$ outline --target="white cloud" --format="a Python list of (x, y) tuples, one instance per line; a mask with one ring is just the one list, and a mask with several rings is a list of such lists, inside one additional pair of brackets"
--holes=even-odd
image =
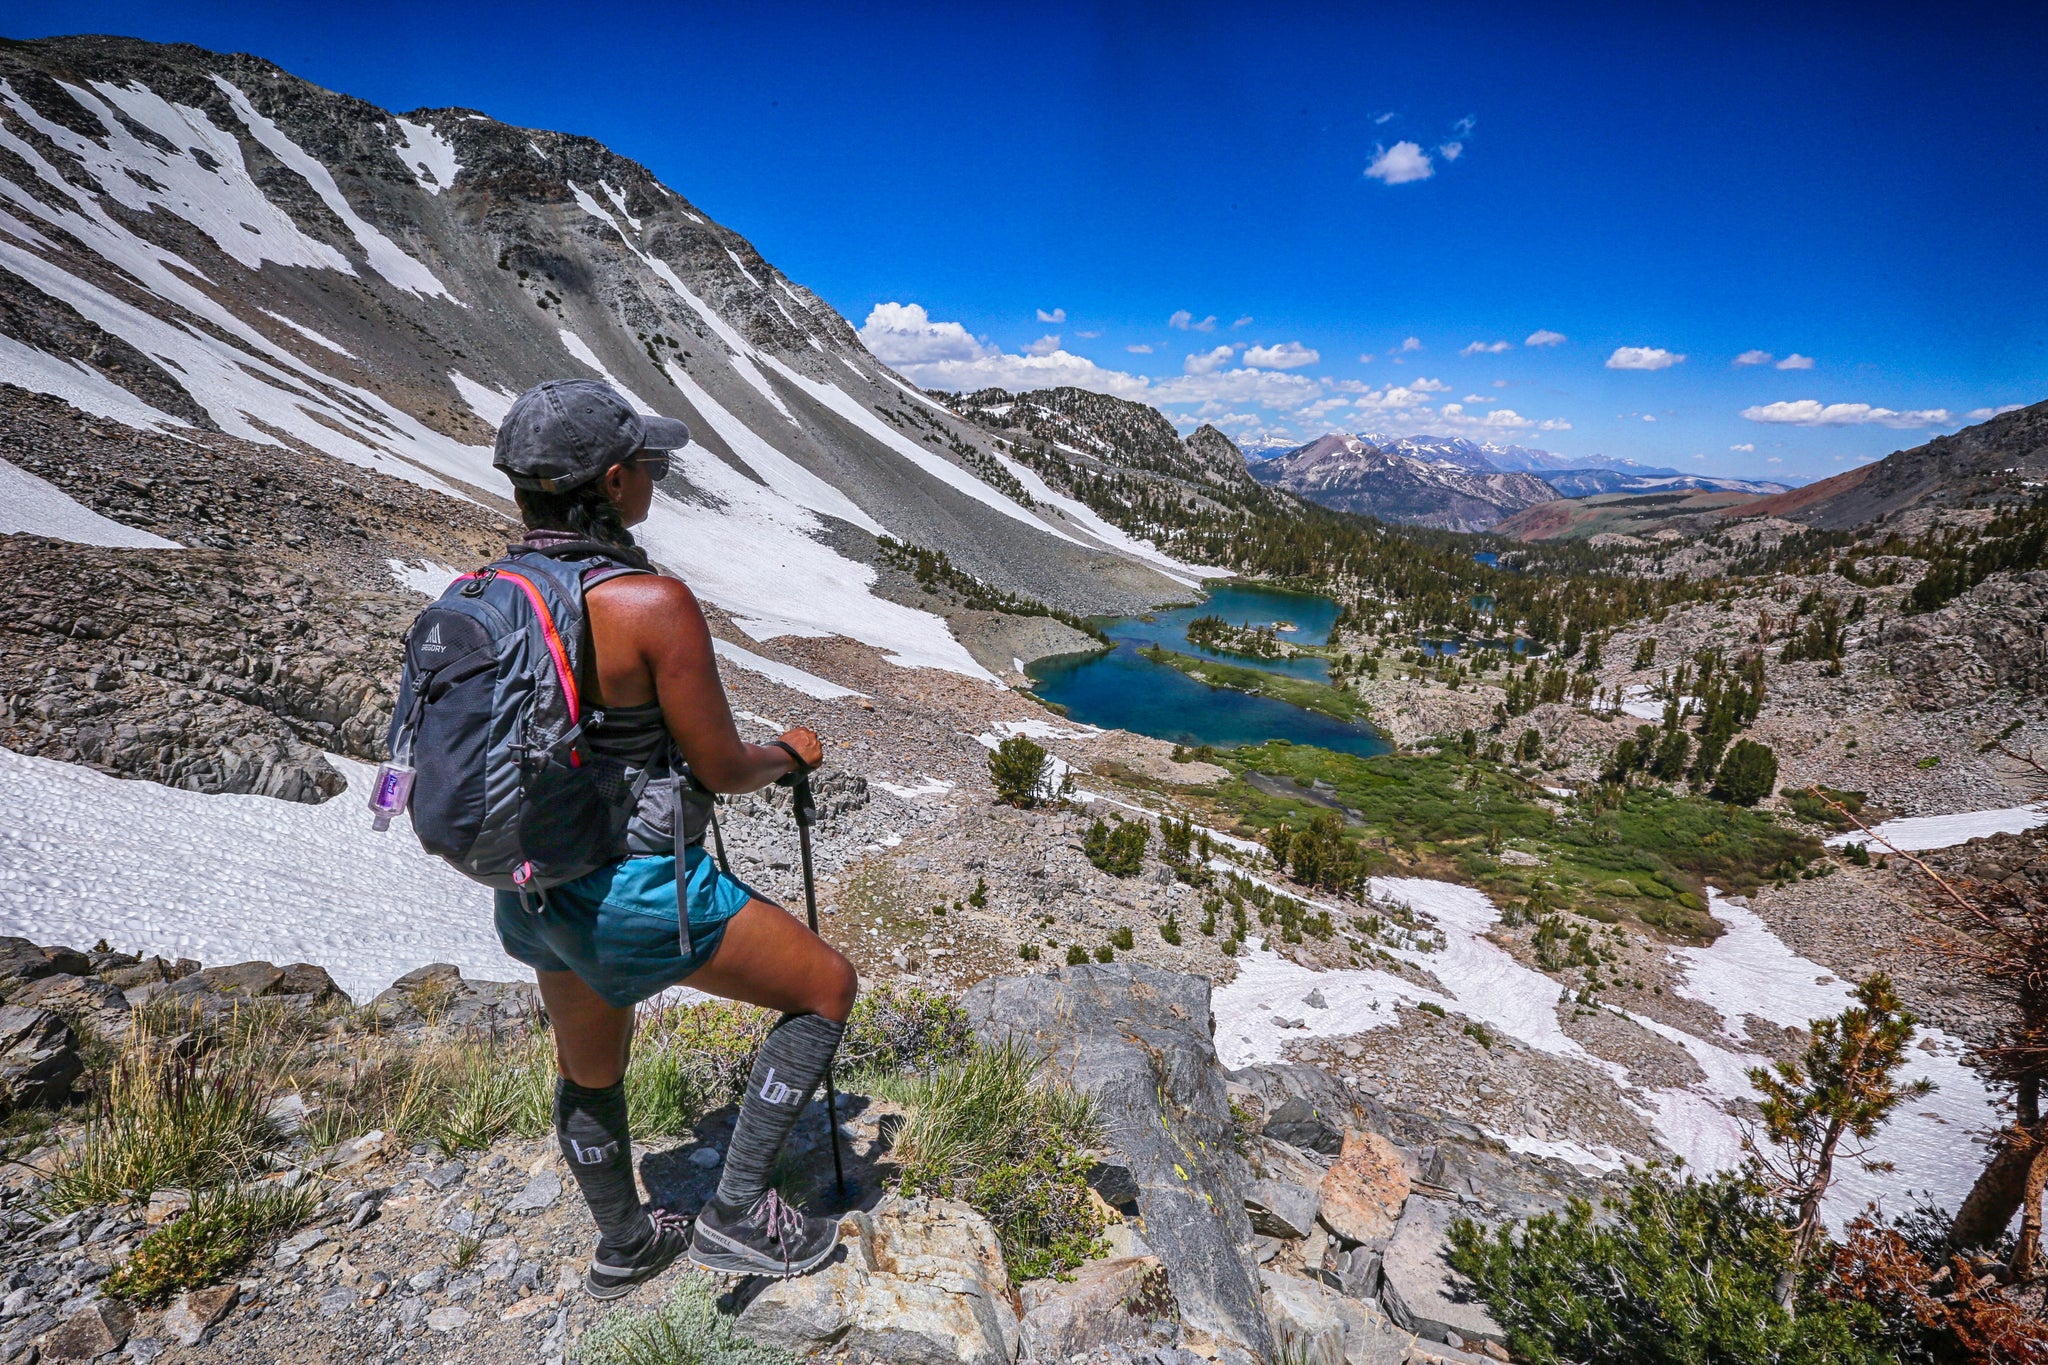
[(1378, 414), (1405, 412), (1421, 407), (1428, 402), (1428, 395), (1409, 386), (1389, 385), (1383, 388), (1368, 390), (1353, 401), (1353, 406), (1363, 412)]
[(1536, 420), (1525, 417), (1513, 410), (1503, 408), (1481, 415), (1467, 414), (1461, 403), (1444, 404), (1434, 420), (1423, 423), (1426, 429), (1445, 434), (1479, 433), (1492, 435), (1531, 431), (1562, 431), (1571, 429), (1571, 423), (1556, 419)]
[(1491, 382), (1491, 387), (1503, 389), (1510, 386), (1510, 381), (1503, 379), (1497, 379)]
[(1389, 147), (1382, 145), (1376, 146), (1375, 157), (1364, 173), (1368, 178), (1379, 179), (1390, 186), (1431, 178), (1435, 171), (1429, 156), (1414, 141), (1402, 140)]
[(1036, 318), (1040, 323), (1060, 324), (1066, 322), (1067, 316), (1063, 306), (1050, 311), (1042, 309), (1036, 310)]
[(1732, 444), (1729, 449), (1736, 452), (1753, 452), (1756, 448), (1753, 442)]
[(1564, 334), (1547, 329), (1538, 329), (1526, 338), (1524, 345), (1533, 348), (1554, 346), (1564, 344), (1568, 339)]
[(1780, 464), (1783, 462), (1782, 457), (1773, 455), (1766, 458), (1766, 462), (1772, 464)]
[(1900, 429), (1954, 425), (1954, 414), (1943, 408), (1901, 411), (1863, 403), (1843, 403), (1823, 404), (1816, 399), (1780, 401), (1746, 408), (1739, 415), (1753, 422), (1811, 427), (1877, 425)]
[(1462, 142), (1453, 140), (1440, 144), (1437, 150), (1443, 157), (1446, 162), (1453, 162), (1461, 156), (1464, 149)]
[(1298, 411), (1294, 416), (1305, 422), (1318, 422), (1329, 412), (1347, 406), (1350, 400), (1342, 397), (1331, 396), (1319, 399)]
[(1484, 405), (1497, 403), (1501, 401), (1498, 397), (1473, 394), (1466, 394), (1460, 402), (1468, 404), (1479, 404)]
[(1251, 324), (1254, 320), (1253, 315), (1244, 315), (1237, 318), (1232, 324), (1232, 328), (1240, 328)]
[(1775, 368), (1782, 371), (1797, 370), (1808, 370), (1813, 368), (1815, 363), (1812, 357), (1805, 356), (1794, 352), (1776, 363)]
[(1060, 351), (1062, 339), (1059, 335), (1054, 334), (1041, 337), (1027, 348), (1027, 354), (1036, 357), (1048, 356)]
[(1396, 112), (1389, 111), (1373, 115), (1372, 120), (1376, 126), (1383, 126), (1399, 116)]
[(1102, 332), (1098, 330), (1082, 330), (1076, 334), (1082, 338), (1090, 340), (1097, 339), (1102, 336)]
[(1135, 354), (1152, 354), (1155, 348), (1149, 343), (1136, 343), (1126, 346), (1127, 352)]
[(1499, 354), (1511, 349), (1512, 344), (1504, 340), (1497, 340), (1489, 343), (1477, 342), (1470, 343), (1460, 351), (1461, 355), (1468, 356), (1479, 354)]
[(1431, 393), (1446, 392), (1450, 386), (1442, 380), (1426, 377), (1420, 377), (1410, 382), (1409, 386), (1419, 392)]
[(1213, 314), (1200, 320), (1196, 320), (1190, 311), (1182, 309), (1173, 313), (1168, 320), (1168, 325), (1177, 330), (1206, 332), (1214, 330), (1217, 320)]
[(1319, 351), (1290, 340), (1274, 346), (1253, 346), (1245, 352), (1244, 361), (1246, 365), (1261, 369), (1294, 369), (1318, 363), (1321, 358)]
[(1233, 408), (1251, 404), (1279, 410), (1294, 410), (1322, 396), (1322, 385), (1303, 375), (1242, 368), (1233, 370), (1178, 376), (1157, 383), (1147, 392), (1147, 400), (1159, 406), (1218, 403), (1228, 404)]
[(1772, 353), (1764, 350), (1752, 349), (1742, 353), (1735, 358), (1732, 363), (1736, 366), (1751, 366), (1771, 363), (1774, 358)]
[(954, 322), (933, 322), (922, 305), (890, 302), (875, 305), (859, 332), (862, 341), (877, 358), (893, 366), (927, 364), (945, 361), (971, 361), (999, 353)]
[(1232, 346), (1226, 344), (1218, 346), (1207, 352), (1187, 355), (1184, 360), (1184, 373), (1190, 375), (1204, 375), (1213, 373), (1231, 361), (1235, 352)]
[(1148, 378), (1103, 368), (1088, 359), (1062, 350), (1043, 355), (1018, 355), (996, 352), (973, 359), (950, 359), (921, 363), (893, 363), (893, 367), (913, 382), (925, 388), (969, 392), (990, 387), (1021, 391), (1063, 386), (1073, 386), (1128, 399), (1155, 401)]
[(1423, 343), (1416, 337), (1411, 335), (1403, 340), (1398, 348), (1399, 352), (1406, 353), (1418, 351), (1423, 349)]
[(1358, 361), (1361, 364), (1370, 364), (1376, 358), (1373, 353), (1368, 352), (1359, 354)]
[(1995, 406), (1975, 408), (1964, 414), (1965, 421), (1981, 422), (2006, 413), (2018, 410), (2027, 405), (2016, 403)]
[(1476, 117), (1468, 115), (1458, 120), (1453, 126), (1453, 134), (1459, 137), (1468, 136), (1473, 130), (1476, 125)]
[(1622, 370), (1634, 370), (1653, 371), (1668, 368), (1685, 360), (1685, 355), (1657, 347), (1636, 347), (1626, 346), (1615, 349), (1605, 363), (1607, 368)]

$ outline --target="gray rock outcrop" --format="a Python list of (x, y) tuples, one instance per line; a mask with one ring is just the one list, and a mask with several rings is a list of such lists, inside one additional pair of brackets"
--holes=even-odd
[(1247, 1247), (1254, 1235), (1243, 1205), (1252, 1172), (1234, 1147), (1224, 1076), (1211, 1041), (1210, 983), (1134, 963), (1068, 967), (1045, 975), (987, 980), (970, 990), (963, 1003), (971, 1023), (984, 1043), (1015, 1042), (1048, 1059), (1055, 1072), (1095, 1100), (1110, 1143), (1132, 1174), (1146, 1241), (1166, 1267), (1185, 1322), (1190, 1328), (1264, 1358), (1275, 1348)]

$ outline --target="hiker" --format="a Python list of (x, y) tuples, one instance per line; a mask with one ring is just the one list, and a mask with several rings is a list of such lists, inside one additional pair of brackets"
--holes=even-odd
[[(746, 793), (818, 766), (823, 750), (811, 729), (795, 728), (765, 746), (741, 741), (720, 681), (706, 620), (688, 585), (654, 571), (628, 529), (647, 518), (655, 484), (690, 435), (681, 421), (639, 414), (605, 383), (559, 379), (533, 387), (515, 401), (497, 433), (493, 464), (511, 480), (528, 535), (501, 564), (466, 577), (413, 627), (392, 748), (423, 751), (411, 808), (421, 841), (476, 876), (486, 859), (449, 833), (452, 782), (436, 782), (428, 764), (456, 762), (432, 742), (433, 710), (452, 694), (429, 671), (498, 617), (457, 615), (458, 595), (505, 577), (520, 587), (502, 600), (518, 611), (529, 601), (546, 632), (538, 675), (547, 680), (546, 654), (563, 665), (567, 738), (521, 750), (580, 745), (562, 768), (520, 768), (516, 848), (547, 844), (548, 791), (564, 792), (558, 824), (574, 819), (573, 783), (604, 764), (638, 785), (622, 807), (624, 855), (548, 886), (526, 861), (496, 893), (496, 929), (507, 952), (534, 969), (555, 1040), (559, 1073), (554, 1110), (558, 1141), (601, 1234), (584, 1283), (594, 1298), (613, 1298), (664, 1269), (687, 1248), (694, 1263), (719, 1273), (790, 1276), (819, 1266), (836, 1246), (837, 1220), (802, 1215), (768, 1186), (775, 1157), (830, 1066), (858, 989), (853, 966), (800, 921), (729, 874), (702, 847), (713, 792)], [(756, 1057), (715, 1195), (692, 1219), (674, 1210), (643, 1207), (635, 1180), (624, 1082), (637, 1004), (676, 984), (783, 1012)], [(580, 599), (585, 638), (556, 639), (554, 622)], [(488, 675), (471, 712), (499, 703)], [(477, 780), (471, 805), (485, 807), (488, 784)], [(575, 872), (580, 849), (555, 850)], [(478, 733), (498, 718), (469, 716)]]

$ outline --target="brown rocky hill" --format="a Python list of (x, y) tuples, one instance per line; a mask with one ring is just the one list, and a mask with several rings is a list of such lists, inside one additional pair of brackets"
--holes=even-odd
[(1844, 529), (1868, 524), (1914, 508), (1973, 505), (2021, 496), (2048, 477), (2048, 401), (2010, 412), (1806, 487), (1727, 509), (1723, 517), (1776, 516), (1823, 529)]

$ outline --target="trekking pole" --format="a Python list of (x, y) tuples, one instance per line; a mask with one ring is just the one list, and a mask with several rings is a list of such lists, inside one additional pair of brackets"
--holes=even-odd
[[(810, 830), (816, 819), (816, 810), (808, 774), (800, 769), (792, 775), (791, 787), (793, 812), (799, 834), (800, 856), (805, 892), (808, 926), (815, 935), (818, 931), (817, 903)], [(845, 1198), (845, 1184), (841, 1154), (841, 1136), (836, 1113), (836, 1090), (829, 1065), (824, 1079), (832, 1141), (832, 1153), (837, 1191), (841, 1198)]]

